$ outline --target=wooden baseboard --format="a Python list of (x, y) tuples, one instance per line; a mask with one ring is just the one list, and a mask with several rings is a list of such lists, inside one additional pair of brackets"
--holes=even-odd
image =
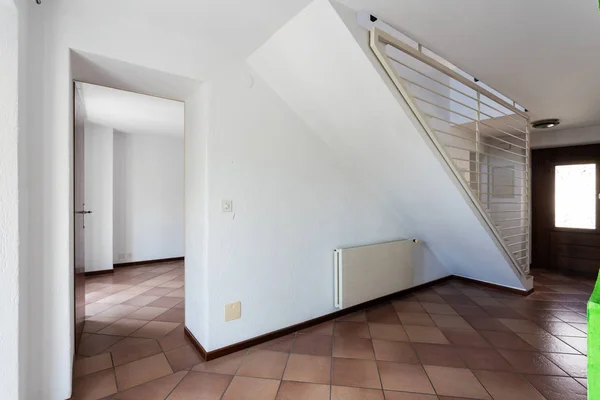
[(508, 287), (495, 284), (487, 282), (481, 281), (466, 277), (454, 275), (454, 279), (477, 284), (483, 286), (499, 290), (513, 293), (518, 294), (523, 296), (527, 296), (534, 292), (533, 288), (527, 291)]
[(183, 261), (185, 257), (176, 257), (172, 258), (158, 259), (141, 261), (122, 263), (114, 264), (113, 267), (115, 268), (119, 268), (135, 266), (143, 265), (148, 264), (160, 263), (178, 261)]
[(85, 276), (94, 276), (99, 275), (112, 274), (114, 273), (114, 269), (110, 269), (108, 270), (102, 270), (85, 272)]
[(533, 292), (533, 288), (529, 291), (521, 291), (517, 289), (502, 286), (479, 281), (473, 279), (452, 275), (450, 275), (439, 279), (388, 295), (354, 306), (328, 314), (306, 321), (265, 334), (215, 350), (207, 351), (186, 326), (184, 330), (185, 334), (206, 361), (212, 360), (258, 345), (287, 335), (340, 317), (360, 310), (366, 308), (374, 306), (403, 295), (447, 281), (457, 279), (478, 284), (500, 290), (523, 295), (527, 295)]

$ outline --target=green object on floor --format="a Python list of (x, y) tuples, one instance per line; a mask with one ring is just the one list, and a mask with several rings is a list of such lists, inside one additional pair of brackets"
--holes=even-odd
[(587, 307), (588, 329), (588, 400), (595, 400), (600, 399), (600, 273), (597, 282), (596, 280), (595, 288), (589, 301)]

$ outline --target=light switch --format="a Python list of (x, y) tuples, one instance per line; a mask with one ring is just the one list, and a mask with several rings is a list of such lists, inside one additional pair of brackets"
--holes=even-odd
[(223, 200), (222, 203), (222, 212), (232, 212), (232, 200)]
[(228, 304), (225, 305), (225, 320), (226, 322), (241, 318), (241, 302), (237, 302)]

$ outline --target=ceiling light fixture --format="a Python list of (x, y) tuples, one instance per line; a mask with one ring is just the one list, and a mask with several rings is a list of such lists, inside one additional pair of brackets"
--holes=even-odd
[(560, 120), (558, 119), (545, 119), (541, 120), (535, 121), (531, 123), (531, 126), (536, 129), (547, 129), (555, 127), (560, 124)]

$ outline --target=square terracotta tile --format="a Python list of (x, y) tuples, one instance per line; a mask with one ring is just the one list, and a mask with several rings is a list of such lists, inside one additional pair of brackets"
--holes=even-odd
[(159, 285), (159, 287), (173, 288), (175, 289), (180, 288), (185, 284), (183, 283), (185, 282), (172, 280)]
[(374, 389), (369, 389), (352, 387), (336, 386), (331, 386), (331, 400), (384, 400), (384, 396), (382, 390)]
[(453, 315), (457, 315), (456, 311), (450, 306), (448, 304), (428, 303), (424, 303), (422, 302), (421, 304), (429, 314), (436, 314)]
[(299, 331), (299, 333), (309, 333), (327, 335), (333, 335), (334, 322), (332, 321), (328, 321)]
[(495, 349), (491, 348), (474, 348), (463, 347), (455, 349), (465, 362), (467, 367), (473, 370), (485, 370), (507, 372), (516, 372), (509, 362)]
[(331, 357), (296, 354), (291, 354), (288, 360), (283, 377), (283, 380), (324, 384), (330, 384), (331, 364)]
[(421, 365), (406, 364), (381, 361), (377, 362), (382, 383), (385, 390), (392, 390), (432, 394), (436, 394), (426, 374)]
[(498, 321), (498, 319), (487, 316), (485, 317), (476, 316), (464, 315), (464, 318), (474, 329), (479, 330), (507, 332), (510, 331), (508, 327)]
[(97, 303), (86, 304), (85, 309), (85, 313), (86, 317), (91, 316), (93, 316), (105, 311), (115, 306), (113, 305), (115, 304), (107, 304), (101, 303), (95, 302)]
[(160, 296), (164, 296), (172, 292), (175, 289), (170, 288), (166, 288), (154, 287), (156, 288), (152, 288), (144, 293), (146, 295)]
[(185, 290), (184, 288), (180, 288), (173, 291), (164, 296), (171, 297), (175, 297), (184, 298), (185, 296)]
[(235, 353), (209, 361), (200, 363), (192, 368), (193, 371), (206, 372), (214, 373), (218, 374), (235, 375), (244, 358), (246, 354), (246, 350)]
[(87, 375), (74, 379), (73, 384), (73, 398), (79, 400), (98, 400), (117, 392), (117, 388), (113, 371), (111, 368), (106, 370)]
[(204, 361), (200, 355), (194, 347), (189, 345), (185, 345), (168, 351), (164, 353), (167, 358), (172, 369), (175, 372), (183, 370), (188, 370), (194, 366)]
[(457, 352), (455, 347), (446, 345), (418, 343), (412, 343), (416, 351), (421, 364), (426, 365), (432, 365), (461, 368), (465, 368), (465, 364)]
[(258, 349), (274, 351), (281, 352), (289, 353), (294, 342), (295, 334), (291, 334), (260, 344), (249, 350), (253, 351)]
[(85, 320), (83, 332), (90, 333), (95, 333), (107, 326), (115, 322), (115, 318), (113, 317), (108, 318), (90, 317), (92, 318)]
[(493, 396), (494, 400), (546, 400), (526, 379), (521, 376), (516, 374), (504, 372), (478, 371), (474, 371), (475, 375), (484, 386), (489, 393)]
[(460, 346), (475, 347), (492, 347), (477, 331), (473, 330), (467, 330), (453, 329), (443, 328), (442, 331), (445, 336), (452, 344)]
[(368, 325), (364, 322), (356, 322), (340, 321), (336, 321), (334, 325), (334, 336), (349, 336), (366, 338), (370, 338), (370, 334)]
[(403, 313), (398, 313), (398, 317), (403, 325), (409, 325), (430, 326), (436, 326), (434, 322), (428, 314), (413, 313), (409, 313), (401, 312)]
[(80, 358), (75, 361), (73, 374), (74, 378), (76, 378), (93, 373), (107, 369), (112, 368), (112, 361), (110, 353), (105, 353), (96, 356), (84, 358)]
[(179, 325), (178, 323), (155, 321), (150, 321), (140, 329), (131, 334), (131, 336), (138, 337), (159, 339), (165, 336)]
[(240, 376), (235, 376), (221, 400), (253, 400), (258, 399), (271, 400), (275, 399), (281, 381), (276, 380), (253, 378)]
[(392, 304), (397, 313), (426, 313), (425, 309), (421, 305), (418, 301), (392, 301)]
[(587, 355), (587, 338), (576, 337), (558, 336), (556, 337), (558, 338), (567, 344), (581, 353), (585, 355)]
[(364, 310), (354, 312), (337, 318), (336, 321), (359, 322), (365, 322), (367, 321), (366, 316), (366, 314)]
[(544, 321), (539, 321), (538, 324), (545, 330), (551, 334), (556, 335), (568, 336), (579, 337), (586, 337), (586, 332), (581, 330), (564, 322)]
[(425, 366), (425, 369), (438, 395), (472, 398), (473, 399), (491, 399), (488, 393), (469, 369), (434, 366)]
[(158, 297), (156, 300), (147, 305), (152, 307), (171, 308), (179, 304), (183, 301), (181, 298), (175, 297)]
[(436, 327), (417, 326), (405, 325), (404, 327), (409, 338), (411, 342), (429, 343), (440, 344), (450, 344), (446, 338), (440, 329)]
[(356, 387), (382, 389), (377, 366), (374, 360), (365, 360), (338, 358), (333, 358), (332, 377), (332, 384), (342, 386), (352, 386)]
[(380, 323), (391, 324), (400, 324), (398, 317), (394, 308), (391, 304), (386, 304), (380, 306), (374, 307), (366, 310), (366, 316), (368, 322)]
[(237, 372), (237, 375), (251, 377), (275, 379), (281, 379), (288, 359), (288, 354), (286, 353), (264, 350), (255, 350), (248, 353), (242, 363)]
[(125, 318), (123, 318), (104, 328), (97, 333), (108, 335), (127, 336), (135, 331), (147, 323), (148, 321), (137, 320)]
[(118, 336), (106, 335), (92, 334), (88, 334), (81, 339), (78, 350), (78, 354), (80, 355), (89, 357), (97, 355), (103, 352), (111, 346), (123, 339), (123, 337)]
[(548, 400), (587, 400), (587, 389), (572, 378), (567, 377), (545, 376), (526, 375), (527, 380)]
[(570, 311), (552, 311), (551, 313), (558, 318), (563, 321), (569, 323), (587, 323), (587, 319), (585, 315), (578, 313)]
[(306, 383), (282, 381), (277, 396), (277, 400), (302, 400), (306, 399), (317, 400), (330, 400), (330, 386), (328, 385)]
[(142, 399), (147, 400), (164, 400), (173, 390), (179, 383), (187, 373), (187, 371), (183, 371), (163, 377), (118, 393), (109, 398), (116, 400), (138, 400)]
[(145, 320), (149, 321), (154, 319), (165, 312), (169, 310), (168, 308), (158, 307), (154, 307), (146, 306), (139, 309), (129, 314), (128, 318), (141, 320)]
[[(388, 400), (437, 400), (438, 397), (434, 395), (415, 393), (404, 392), (390, 391), (385, 391), (385, 399)], [(446, 398), (439, 397), (440, 400), (462, 400), (464, 399), (459, 399), (446, 397)]]
[(568, 354), (548, 353), (544, 353), (545, 357), (549, 359), (560, 368), (568, 374), (574, 377), (583, 378), (587, 378), (587, 366), (588, 360), (586, 356), (582, 355)]
[(137, 296), (135, 293), (130, 293), (120, 292), (108, 296), (103, 298), (96, 303), (111, 304), (120, 304), (133, 298)]
[(130, 305), (138, 306), (141, 307), (146, 306), (151, 303), (159, 299), (160, 298), (159, 296), (155, 296), (147, 295), (140, 294), (124, 302), (123, 304)]
[(297, 334), (292, 349), (292, 353), (322, 356), (332, 356), (332, 347), (333, 339), (331, 336), (314, 334)]
[(186, 337), (184, 330), (184, 325), (180, 323), (177, 327), (162, 338), (158, 339), (159, 344), (163, 351), (168, 351), (172, 349), (186, 345), (192, 345), (191, 341)]
[(568, 345), (562, 341), (547, 333), (542, 335), (533, 334), (529, 334), (519, 333), (518, 336), (529, 344), (537, 350), (545, 352), (562, 353), (579, 354), (579, 352)]
[(474, 330), (461, 316), (455, 315), (431, 314), (431, 317), (434, 321), (437, 326), (441, 328), (450, 328), (457, 329)]
[(374, 359), (374, 355), (372, 341), (368, 339), (341, 336), (339, 337), (335, 337), (333, 343), (333, 356), (337, 357), (363, 359)]
[(212, 400), (220, 400), (232, 380), (232, 376), (205, 373), (199, 372), (188, 372), (181, 382), (168, 397), (168, 400), (189, 400), (193, 399)]
[(137, 338), (127, 338), (107, 350), (111, 352), (113, 360), (115, 366), (126, 364), (140, 359), (145, 358), (161, 353), (161, 349), (157, 341), (153, 339)]
[(130, 388), (153, 380), (173, 373), (164, 354), (158, 354), (153, 356), (122, 365), (115, 368), (115, 373), (117, 380), (119, 390), (125, 390)]
[(374, 339), (393, 341), (408, 342), (409, 340), (407, 335), (402, 325), (393, 324), (389, 324), (369, 323), (369, 328), (371, 336)]
[(377, 340), (373, 340), (373, 345), (375, 353), (375, 357), (377, 360), (388, 361), (392, 361), (405, 363), (418, 364), (419, 360), (413, 348), (410, 343)]
[(126, 305), (118, 304), (120, 305), (115, 305), (105, 311), (99, 313), (95, 316), (102, 317), (111, 317), (122, 318), (134, 312), (140, 308), (136, 306)]
[(184, 309), (180, 309), (172, 308), (156, 317), (154, 320), (156, 321), (173, 322), (183, 323), (185, 318), (185, 311)]
[(534, 351), (536, 350), (514, 333), (512, 332), (484, 331), (478, 331), (491, 345), (499, 349), (523, 350), (524, 351)]
[(512, 331), (518, 333), (528, 333), (541, 334), (546, 333), (540, 326), (531, 321), (519, 319), (508, 319), (500, 318), (499, 321), (506, 326)]
[(559, 376), (568, 375), (540, 353), (509, 350), (504, 350), (500, 349), (499, 352), (515, 369), (518, 372), (526, 374), (554, 375)]

